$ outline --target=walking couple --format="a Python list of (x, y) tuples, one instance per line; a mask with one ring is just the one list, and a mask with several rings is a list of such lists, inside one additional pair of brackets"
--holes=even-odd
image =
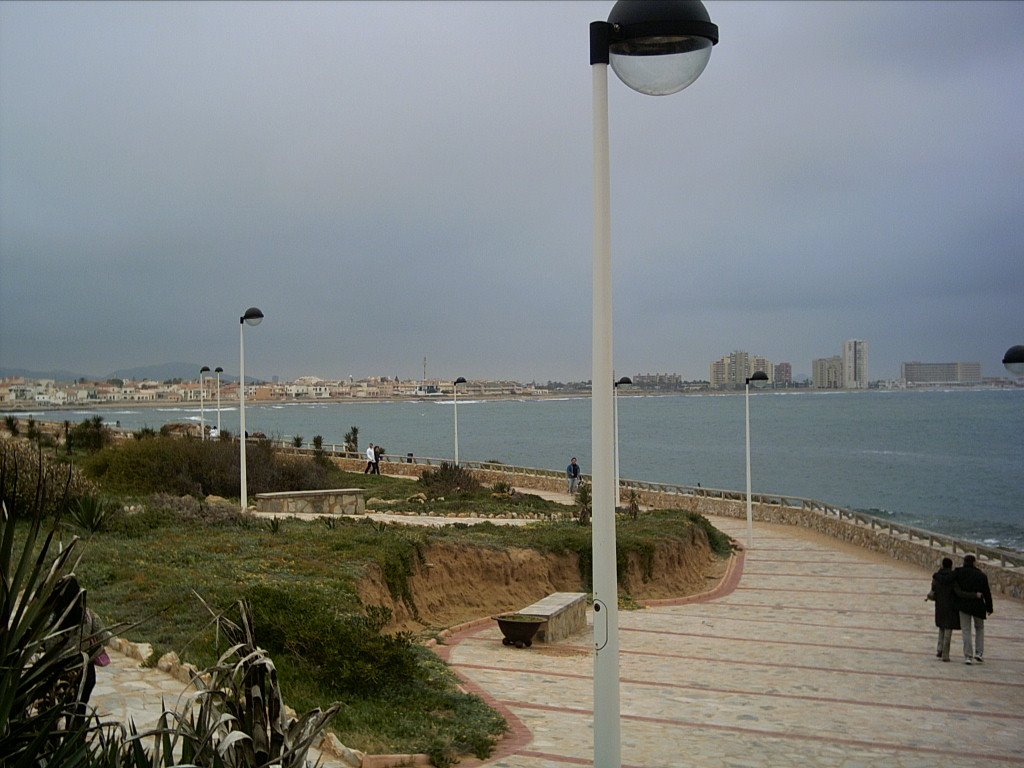
[(379, 469), (380, 460), (383, 450), (380, 446), (375, 445), (371, 443), (367, 448), (366, 453), (367, 464), (363, 474), (380, 474), (380, 467)]
[(986, 617), (993, 613), (993, 602), (988, 579), (985, 573), (976, 567), (976, 557), (970, 554), (964, 557), (962, 566), (953, 570), (953, 560), (947, 557), (942, 559), (942, 567), (933, 575), (929, 599), (935, 600), (935, 624), (939, 630), (936, 656), (945, 662), (950, 661), (950, 648), (953, 629), (962, 631), (964, 664), (982, 663), (984, 652), (984, 626)]

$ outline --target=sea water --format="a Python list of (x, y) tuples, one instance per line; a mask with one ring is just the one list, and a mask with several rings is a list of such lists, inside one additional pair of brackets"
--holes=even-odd
[[(810, 392), (761, 391), (750, 396), (752, 491), (816, 499), (948, 535), (989, 544), (1024, 550), (1024, 389), (1003, 389)], [(475, 401), (471, 399), (327, 403), (247, 404), (247, 430), (286, 440), (300, 434), (308, 445), (316, 435), (322, 436), (325, 446), (340, 445), (351, 426), (359, 427), (359, 445), (381, 444), (390, 455), (453, 458), (456, 410), (460, 459), (499, 462), (562, 471), (573, 455), (590, 472), (590, 398)], [(734, 490), (745, 490), (744, 394), (643, 396), (620, 393), (617, 400), (620, 476), (629, 479)], [(104, 420), (131, 429), (182, 421), (216, 424), (216, 408), (184, 406), (103, 409)], [(38, 418), (80, 421), (96, 411), (35, 411)], [(221, 411), (222, 427), (237, 434), (239, 413), (235, 405)]]

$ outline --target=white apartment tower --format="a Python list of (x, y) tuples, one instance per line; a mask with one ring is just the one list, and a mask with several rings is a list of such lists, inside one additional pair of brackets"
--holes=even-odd
[(868, 389), (868, 343), (863, 340), (846, 340), (843, 345), (842, 363), (843, 389)]

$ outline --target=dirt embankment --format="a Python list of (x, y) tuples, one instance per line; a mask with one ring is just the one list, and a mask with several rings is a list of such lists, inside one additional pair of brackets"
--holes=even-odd
[[(380, 605), (392, 610), (392, 629), (415, 631), (443, 628), (501, 612), (518, 610), (558, 591), (589, 592), (581, 575), (578, 555), (571, 553), (555, 554), (529, 549), (493, 549), (454, 543), (432, 544), (425, 552), (423, 561), (416, 564), (409, 582), (411, 601), (392, 598), (380, 568), (373, 565), (359, 586), (359, 596), (365, 605)], [(692, 528), (689, 540), (664, 542), (656, 546), (650, 568), (637, 556), (631, 557), (627, 568), (619, 574), (620, 590), (637, 600), (680, 597), (705, 591), (713, 587), (724, 574), (727, 561), (714, 557), (703, 530)]]

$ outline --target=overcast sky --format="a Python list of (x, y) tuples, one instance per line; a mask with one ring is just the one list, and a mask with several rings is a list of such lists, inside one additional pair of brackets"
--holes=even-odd
[[(267, 377), (421, 376), (426, 356), (429, 377), (583, 380), (591, 378), (592, 92), (587, 25), (608, 15), (612, 2), (68, 3), (0, 2), (0, 366), (38, 369), (68, 368), (91, 374), (180, 360), (238, 371), (238, 318), (249, 305), (261, 308), (267, 319), (246, 333), (246, 372)], [(870, 378), (897, 378), (901, 361), (979, 361), (984, 375), (1002, 375), (1001, 355), (1024, 337), (1024, 2), (734, 2), (706, 0), (721, 37), (702, 76), (684, 92), (664, 97), (641, 96), (609, 74), (616, 373), (673, 372), (706, 379), (710, 362), (734, 350), (750, 351), (809, 374), (812, 359), (840, 354), (844, 339), (868, 340)]]

